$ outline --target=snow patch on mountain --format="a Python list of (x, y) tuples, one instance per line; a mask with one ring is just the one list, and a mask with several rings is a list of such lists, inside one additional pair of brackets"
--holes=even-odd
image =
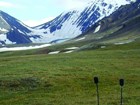
[(97, 26), (94, 32), (95, 33), (99, 31), (101, 27), (101, 25), (100, 25), (98, 26)]
[(122, 41), (114, 43), (116, 45), (118, 45), (130, 43), (136, 40), (132, 39), (130, 40)]
[(66, 50), (74, 50), (80, 48), (78, 47), (69, 47), (71, 48), (66, 48)]
[[(0, 42), (1, 42), (8, 44), (16, 44), (8, 39), (7, 38), (6, 34), (0, 34)], [(1, 41), (1, 39), (2, 39), (2, 40)], [(2, 43), (0, 43), (0, 44), (1, 44)]]
[(25, 33), (18, 29), (17, 29), (21, 34), (25, 34)]
[(14, 47), (10, 48), (6, 47), (0, 48), (0, 52), (13, 51), (17, 51), (28, 50), (42, 48), (47, 47), (52, 45), (50, 44), (44, 44), (39, 46), (35, 46), (21, 47)]
[(74, 50), (70, 50), (70, 51), (63, 52), (67, 54), (70, 53), (74, 52)]
[(5, 29), (0, 27), (0, 31), (4, 32), (8, 32), (9, 31)]
[(61, 52), (59, 51), (56, 51), (52, 52), (47, 53), (49, 54), (57, 54)]
[(83, 37), (78, 39), (75, 41), (80, 41), (85, 39), (85, 37)]

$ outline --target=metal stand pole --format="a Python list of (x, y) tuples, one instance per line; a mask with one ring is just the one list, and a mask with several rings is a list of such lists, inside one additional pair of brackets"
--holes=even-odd
[(121, 86), (121, 96), (120, 105), (122, 105), (123, 101), (123, 95), (122, 94), (123, 88)]
[(123, 89), (124, 83), (124, 79), (120, 79), (121, 92), (120, 96), (121, 95), (120, 101), (120, 105), (124, 104), (123, 103)]
[(97, 90), (96, 89), (97, 93), (97, 105), (99, 105), (99, 93), (98, 88), (98, 84), (96, 84)]
[(94, 77), (94, 82), (96, 85), (97, 98), (97, 105), (99, 105), (99, 95), (98, 84), (99, 80), (98, 82), (98, 77)]

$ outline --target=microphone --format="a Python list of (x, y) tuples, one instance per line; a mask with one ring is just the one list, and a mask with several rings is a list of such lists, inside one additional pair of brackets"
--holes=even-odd
[(97, 84), (98, 84), (99, 80), (98, 82), (98, 77), (94, 77), (94, 83)]
[(99, 105), (99, 95), (98, 84), (99, 80), (98, 82), (98, 77), (94, 77), (94, 82), (96, 85), (97, 98), (97, 105)]
[(121, 88), (121, 95), (120, 93), (121, 96), (120, 101), (120, 105), (123, 105), (123, 89), (124, 83), (124, 79), (120, 79), (119, 81)]
[(119, 83), (120, 81), (120, 86), (124, 86), (124, 79), (120, 79), (120, 80)]

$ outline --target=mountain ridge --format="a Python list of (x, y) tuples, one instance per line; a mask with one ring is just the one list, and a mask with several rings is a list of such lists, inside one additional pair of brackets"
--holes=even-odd
[(90, 2), (90, 4), (84, 8), (81, 9), (83, 10), (77, 11), (73, 10), (69, 12), (63, 13), (53, 20), (49, 22), (44, 24), (44, 25), (36, 27), (36, 29), (41, 29), (42, 31), (42, 37), (48, 37), (43, 33), (47, 33), (49, 34), (48, 39), (50, 39), (50, 41), (52, 41), (51, 38), (56, 40), (59, 39), (70, 39), (75, 37), (83, 33), (94, 24), (98, 21), (102, 19), (104, 17), (109, 15), (116, 10), (123, 4), (127, 4), (130, 3), (131, 0), (127, 1), (125, 0), (121, 0), (117, 1), (115, 0), (111, 2), (111, 0), (97, 0), (93, 2)]
[[(5, 44), (11, 44), (38, 43), (47, 43), (52, 42), (57, 43), (61, 41), (63, 41), (76, 37), (81, 34), (85, 32), (93, 25), (98, 21), (107, 16), (108, 16), (116, 10), (122, 5), (132, 3), (130, 2), (135, 0), (122, 0), (116, 1), (116, 0), (112, 2), (109, 0), (97, 0), (93, 2), (89, 2), (88, 7), (84, 7), (81, 11), (77, 10), (70, 11), (65, 13), (63, 13), (57, 17), (53, 20), (44, 24), (32, 28), (26, 25), (17, 19), (11, 16), (6, 13), (2, 12), (0, 12), (0, 21), (3, 21), (0, 23), (4, 23), (8, 25), (7, 26), (6, 28), (2, 27), (2, 24), (0, 27), (0, 33), (1, 31), (0, 38), (0, 43)], [(1, 30), (8, 30), (6, 31), (5, 32)], [(110, 3), (109, 3), (107, 2), (111, 2), (111, 5)]]

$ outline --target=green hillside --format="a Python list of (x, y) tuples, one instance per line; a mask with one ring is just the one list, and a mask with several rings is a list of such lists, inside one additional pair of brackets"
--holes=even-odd
[[(99, 82), (100, 101), (101, 105), (118, 105), (120, 101), (120, 92), (119, 79), (124, 77), (125, 81), (124, 92), (123, 94), (124, 98), (124, 105), (139, 105), (140, 95), (140, 74), (140, 41), (135, 42), (123, 45), (112, 45), (107, 47), (103, 49), (93, 50), (89, 50), (67, 54), (60, 53), (62, 54), (51, 55), (45, 54), (44, 49), (40, 51), (38, 50), (21, 51), (0, 53), (0, 105), (96, 105), (96, 90), (95, 85), (93, 82), (93, 77), (98, 75), (100, 84)], [(42, 52), (43, 54), (39, 54)]]

